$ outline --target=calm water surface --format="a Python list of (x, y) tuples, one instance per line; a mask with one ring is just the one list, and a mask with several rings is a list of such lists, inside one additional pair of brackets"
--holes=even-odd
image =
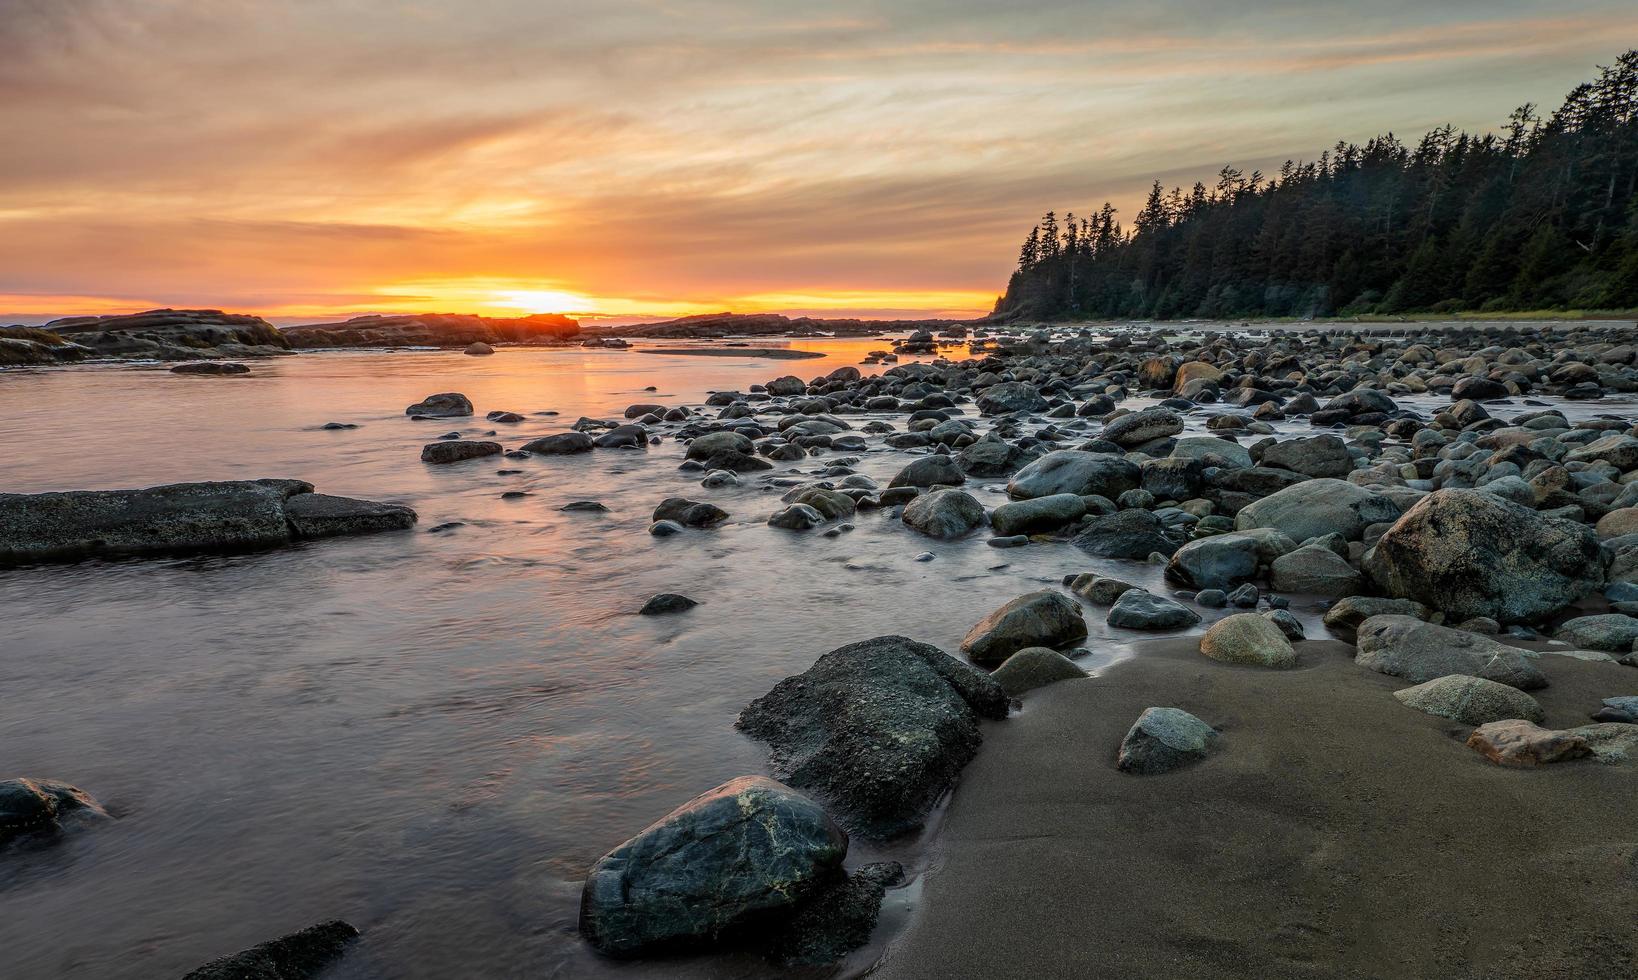
[[(759, 960), (731, 957), (620, 965), (593, 956), (574, 934), (580, 882), (594, 859), (690, 797), (736, 775), (765, 772), (765, 752), (731, 727), (743, 705), (838, 644), (898, 632), (954, 651), (966, 629), (1005, 599), (1099, 566), (1160, 590), (1158, 568), (1092, 560), (1063, 545), (998, 552), (977, 539), (941, 543), (913, 534), (886, 511), (860, 512), (857, 531), (834, 539), (766, 527), (779, 493), (751, 474), (741, 487), (708, 491), (677, 468), (681, 446), (427, 467), (418, 448), (443, 431), (497, 434), (508, 447), (637, 402), (700, 405), (708, 390), (744, 388), (782, 374), (821, 375), (885, 344), (863, 340), (795, 342), (831, 355), (809, 362), (668, 356), (616, 351), (507, 349), (488, 359), (443, 352), (309, 354), (255, 363), (250, 378), (200, 379), (132, 365), (0, 374), (0, 491), (130, 487), (193, 480), (299, 477), (327, 492), (410, 503), (422, 517), (415, 532), (326, 541), (252, 555), (69, 565), (1, 572), (0, 774), (64, 778), (95, 794), (120, 818), (0, 856), (0, 941), (7, 979), (175, 977), (211, 958), (332, 917), (346, 918), (365, 932), (333, 977), (754, 976), (770, 972)], [(677, 493), (714, 501), (734, 515), (724, 527), (657, 540), (645, 532), (655, 503)], [(477, 419), (411, 422), (403, 406), (449, 389), (471, 396)], [(634, 610), (658, 591), (684, 591), (704, 604), (683, 616), (640, 618)], [(1127, 642), (1089, 614), (1091, 668), (1128, 654)], [(884, 482), (910, 458), (873, 441), (857, 469)], [(520, 426), (490, 426), (481, 416), (500, 408), (530, 417)], [(601, 499), (609, 514), (559, 513), (563, 502)], [(973, 491), (993, 507), (1003, 481), (989, 480)], [(891, 919), (914, 905), (915, 888), (898, 893)], [(880, 950), (859, 954), (841, 972), (865, 970)], [(888, 853), (920, 865), (914, 841)], [(319, 431), (327, 420), (360, 424), (354, 431)], [(850, 864), (882, 855), (856, 843)], [(777, 471), (822, 469), (825, 456)]]

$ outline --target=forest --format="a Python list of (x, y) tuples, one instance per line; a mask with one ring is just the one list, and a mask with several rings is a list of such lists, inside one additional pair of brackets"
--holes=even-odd
[(1475, 135), (1442, 126), (1409, 147), (1390, 132), (1360, 145), (1340, 142), (1311, 162), (1285, 162), (1276, 176), (1224, 167), (1213, 184), (1166, 190), (1157, 180), (1128, 230), (1108, 203), (1088, 216), (1048, 212), (1029, 233), (995, 317), (1002, 319), (1308, 317), (1631, 309), (1638, 304), (1638, 52), (1632, 49), (1570, 92), (1558, 109), (1545, 116), (1531, 103), (1514, 110), (1502, 132)]

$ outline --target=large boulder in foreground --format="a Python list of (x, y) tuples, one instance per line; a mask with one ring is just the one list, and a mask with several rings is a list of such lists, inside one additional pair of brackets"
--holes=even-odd
[(947, 655), (935, 647), (898, 636), (885, 636), (846, 645), (826, 654), (802, 674), (786, 678), (742, 711), (736, 724), (750, 736), (770, 744), (772, 769), (793, 786), (817, 794), (849, 830), (872, 839), (891, 838), (920, 827), (928, 810), (975, 754), (981, 740), (977, 718), (1004, 718), (1008, 698), (992, 677)]
[(746, 776), (725, 783), (683, 805), (595, 862), (582, 889), (579, 931), (602, 953), (617, 955), (711, 943), (789, 911), (837, 877), (848, 848), (847, 836), (817, 803), (789, 787), (761, 776)]
[(962, 641), (961, 648), (974, 662), (982, 664), (999, 664), (1015, 652), (1030, 647), (1059, 647), (1086, 637), (1087, 629), (1078, 603), (1061, 593), (1051, 590), (1039, 590), (1009, 601), (972, 627)]
[(1276, 528), (1298, 542), (1336, 532), (1347, 540), (1359, 540), (1367, 526), (1394, 520), (1400, 516), (1400, 507), (1391, 498), (1355, 484), (1337, 479), (1320, 478), (1295, 484), (1245, 506), (1236, 514), (1236, 528), (1242, 531), (1255, 528)]
[(1355, 662), (1361, 666), (1418, 684), (1453, 674), (1466, 675), (1490, 680), (1522, 690), (1533, 690), (1547, 686), (1547, 680), (1523, 652), (1482, 635), (1428, 623), (1409, 616), (1395, 615), (1377, 615), (1365, 620), (1358, 626)]
[(1454, 622), (1484, 616), (1505, 624), (1536, 621), (1555, 613), (1605, 584), (1605, 566), (1595, 531), (1575, 522), (1544, 517), (1533, 510), (1481, 490), (1446, 489), (1422, 499), (1384, 533), (1366, 563), (1366, 570), (1387, 595), (1417, 600), (1437, 608)]
[(0, 566), (38, 562), (74, 561), (88, 558), (253, 550), (284, 545), (296, 540), (407, 528), (417, 519), (409, 508), (338, 497), (298, 500), (314, 496), (312, 485), (299, 480), (263, 480), (173, 484), (142, 489), (14, 494), (0, 494)]
[(212, 961), (186, 975), (182, 980), (305, 980), (319, 976), (359, 934), (357, 929), (342, 920), (332, 920)]
[(1030, 499), (1068, 493), (1082, 496), (1099, 495), (1114, 500), (1124, 491), (1138, 488), (1142, 473), (1139, 466), (1120, 455), (1073, 450), (1056, 450), (1032, 461), (1017, 472), (1008, 484), (1007, 493), (1015, 500)]

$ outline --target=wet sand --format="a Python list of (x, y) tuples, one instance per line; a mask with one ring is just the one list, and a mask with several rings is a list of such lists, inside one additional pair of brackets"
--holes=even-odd
[[(1099, 676), (1031, 691), (1020, 714), (985, 728), (985, 744), (955, 790), (917, 912), (876, 975), (885, 978), (976, 976), (1095, 977), (1629, 978), (1638, 974), (1638, 767), (1573, 761), (1530, 771), (1491, 765), (1462, 743), (1471, 728), (1403, 707), (1390, 694), (1405, 682), (1355, 667), (1348, 644), (1327, 640), (1299, 643), (1300, 669), (1285, 672), (1222, 665), (1199, 656), (1195, 637), (1151, 643)], [(1223, 732), (1216, 753), (1191, 768), (1160, 776), (1127, 776), (1114, 768), (1115, 749), (1134, 719), (1147, 706), (1177, 706), (1193, 712)], [(1638, 692), (1638, 675), (1631, 668), (1553, 656), (1540, 661), (1553, 686), (1535, 693), (1552, 728), (1581, 725), (1603, 697)]]

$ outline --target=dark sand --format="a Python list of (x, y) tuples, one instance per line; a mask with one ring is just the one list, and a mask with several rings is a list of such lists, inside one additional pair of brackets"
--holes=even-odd
[[(1298, 644), (1301, 668), (1285, 672), (1217, 664), (1199, 655), (1195, 637), (1156, 642), (1097, 678), (1065, 682), (1026, 694), (1022, 713), (985, 728), (985, 744), (955, 790), (917, 909), (876, 975), (888, 978), (1009, 977), (1124, 977), (1627, 978), (1638, 976), (1638, 767), (1577, 761), (1531, 770), (1503, 770), (1463, 745), (1470, 728), (1403, 707), (1390, 694), (1405, 683), (1354, 666), (1351, 646), (1331, 640)], [(1191, 768), (1160, 776), (1127, 776), (1113, 767), (1117, 744), (1143, 708), (1154, 705), (1188, 709), (1223, 732), (1216, 754)], [(1638, 693), (1638, 670), (1553, 656), (1539, 661), (1553, 686), (1535, 693), (1554, 728), (1582, 725), (1604, 697)]]
[(642, 349), (637, 352), (648, 354), (783, 359), (806, 359), (823, 358), (830, 355), (822, 352), (777, 348), (698, 347), (700, 348), (656, 348)]

